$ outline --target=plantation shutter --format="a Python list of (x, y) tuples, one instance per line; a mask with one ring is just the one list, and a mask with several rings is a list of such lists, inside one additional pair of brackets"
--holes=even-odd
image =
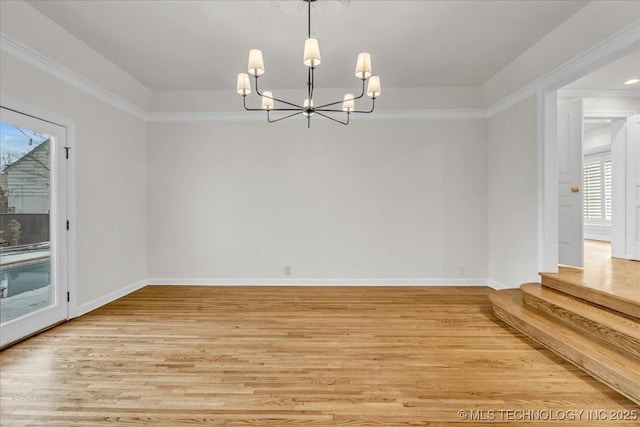
[(612, 165), (609, 152), (586, 157), (583, 166), (583, 179), (584, 215), (585, 223), (603, 225), (610, 223), (612, 215)]
[(602, 219), (602, 174), (600, 162), (595, 162), (585, 163), (584, 168), (584, 183), (583, 187), (584, 197), (584, 216), (585, 220), (598, 220)]
[(611, 159), (606, 159), (604, 162), (604, 189), (605, 211), (605, 221), (611, 221), (612, 217), (612, 164)]

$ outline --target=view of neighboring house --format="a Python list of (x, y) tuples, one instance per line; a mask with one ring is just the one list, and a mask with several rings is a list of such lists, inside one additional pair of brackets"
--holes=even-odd
[(7, 176), (5, 172), (0, 170), (0, 213), (8, 213), (8, 197), (7, 180)]
[(3, 193), (7, 193), (7, 213), (49, 213), (49, 178), (50, 140), (47, 139), (29, 152), (4, 169), (1, 184)]

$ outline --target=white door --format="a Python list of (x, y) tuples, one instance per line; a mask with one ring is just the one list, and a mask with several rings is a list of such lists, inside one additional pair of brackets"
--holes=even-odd
[(628, 258), (636, 260), (640, 260), (640, 115), (635, 115), (627, 118), (627, 225), (627, 250)]
[(0, 297), (0, 346), (7, 345), (68, 318), (67, 285), (67, 255), (66, 206), (67, 170), (65, 158), (66, 128), (58, 125), (7, 109), (0, 108), (0, 157), (2, 169), (0, 176)]
[(582, 100), (576, 100), (558, 105), (557, 135), (558, 169), (559, 241), (559, 264), (578, 267), (583, 267), (583, 199), (582, 192), (583, 174), (582, 170), (583, 160), (582, 144), (583, 134), (583, 115)]

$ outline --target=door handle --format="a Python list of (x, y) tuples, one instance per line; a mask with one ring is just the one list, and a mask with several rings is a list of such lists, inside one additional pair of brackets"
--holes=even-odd
[(571, 190), (571, 192), (576, 193), (578, 193), (580, 191), (579, 187), (572, 187)]

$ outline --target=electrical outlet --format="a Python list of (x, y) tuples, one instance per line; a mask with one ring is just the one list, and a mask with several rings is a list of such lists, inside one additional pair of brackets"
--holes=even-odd
[(284, 274), (288, 276), (292, 275), (291, 274), (291, 267), (289, 266), (285, 266), (284, 269)]
[(464, 276), (465, 274), (465, 268), (466, 267), (462, 266), (460, 267), (459, 268), (458, 274), (461, 276)]

